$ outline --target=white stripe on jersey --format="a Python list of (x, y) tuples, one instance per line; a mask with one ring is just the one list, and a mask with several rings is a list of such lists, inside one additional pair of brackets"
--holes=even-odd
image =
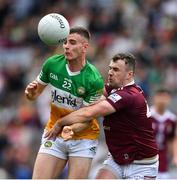
[(37, 81), (38, 82), (43, 85), (48, 85), (48, 83), (46, 83), (40, 80), (40, 75), (38, 75), (36, 79)]

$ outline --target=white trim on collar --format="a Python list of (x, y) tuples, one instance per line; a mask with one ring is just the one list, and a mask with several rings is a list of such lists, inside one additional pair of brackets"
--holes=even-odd
[(135, 84), (135, 81), (134, 80), (132, 81), (124, 86), (124, 87), (129, 86)]
[[(129, 86), (135, 84), (135, 81), (134, 80), (124, 86), (122, 87), (120, 87), (116, 89), (112, 89), (111, 92), (112, 93), (113, 93), (118, 90), (122, 90), (124, 87)], [(109, 87), (109, 83), (107, 83), (108, 85)]]
[(67, 71), (70, 76), (74, 76), (80, 74), (80, 71), (73, 72), (71, 71), (70, 70), (68, 66), (68, 64), (66, 64), (66, 69)]

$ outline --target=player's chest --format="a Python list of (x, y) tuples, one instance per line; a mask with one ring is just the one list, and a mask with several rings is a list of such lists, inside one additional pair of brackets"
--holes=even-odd
[(69, 75), (65, 73), (56, 72), (52, 72), (48, 74), (48, 78), (51, 85), (51, 86), (61, 90), (72, 94), (76, 96), (83, 97), (88, 89), (89, 89), (89, 83), (87, 79), (81, 74), (76, 76), (69, 76)]

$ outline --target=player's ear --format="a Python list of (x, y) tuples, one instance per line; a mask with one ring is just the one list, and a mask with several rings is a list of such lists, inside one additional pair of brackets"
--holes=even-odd
[(86, 52), (89, 46), (90, 45), (86, 42), (83, 43), (83, 48), (85, 52)]
[(133, 72), (131, 69), (130, 71), (129, 71), (127, 76), (129, 77), (127, 78), (132, 78), (134, 73)]

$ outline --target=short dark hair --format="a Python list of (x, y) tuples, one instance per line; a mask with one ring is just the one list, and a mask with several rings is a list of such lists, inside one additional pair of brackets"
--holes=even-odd
[(163, 87), (159, 87), (159, 88), (155, 90), (155, 94), (166, 93), (170, 95), (171, 95), (171, 94), (170, 90), (167, 89)]
[(125, 64), (128, 65), (129, 69), (131, 69), (133, 71), (133, 75), (135, 72), (136, 60), (135, 56), (130, 53), (119, 53), (115, 55), (114, 55), (112, 59), (114, 63), (115, 62), (118, 60), (122, 60), (125, 61)]
[(90, 34), (88, 30), (83, 27), (81, 27), (77, 26), (79, 27), (74, 27), (70, 29), (70, 34), (76, 33), (84, 37), (85, 38), (89, 41), (90, 39)]

